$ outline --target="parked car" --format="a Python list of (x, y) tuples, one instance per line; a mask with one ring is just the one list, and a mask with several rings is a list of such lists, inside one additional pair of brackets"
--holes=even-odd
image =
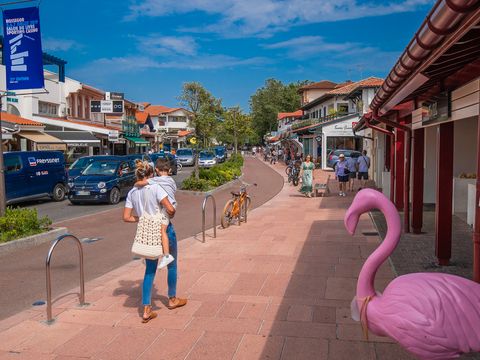
[(70, 178), (68, 183), (69, 189), (68, 198), (72, 204), (88, 202), (106, 202), (112, 204), (117, 204), (128, 192), (133, 186), (135, 182), (135, 165), (133, 159), (107, 159), (105, 160), (97, 160), (91, 163), (80, 175), (75, 178)]
[(188, 148), (181, 148), (176, 151), (177, 160), (183, 165), (181, 166), (191, 166), (195, 165), (195, 155), (193, 150)]
[(154, 163), (151, 158), (148, 154), (128, 154), (130, 155), (125, 155), (121, 157), (124, 159), (132, 160), (134, 161), (138, 159), (143, 160), (141, 161), (146, 161), (153, 167), (154, 167)]
[(176, 156), (169, 153), (154, 153), (150, 155), (150, 157), (153, 163), (156, 164), (157, 160), (160, 158), (165, 158), (165, 157), (169, 159), (170, 164), (172, 171), (172, 175), (176, 175), (178, 171), (177, 163), (177, 159)]
[(199, 159), (198, 164), (199, 162), (199, 167), (207, 168), (211, 167), (217, 163), (216, 157), (213, 151), (207, 150), (201, 150), (199, 154)]
[(78, 159), (73, 163), (72, 163), (68, 169), (68, 176), (69, 178), (73, 178), (80, 175), (82, 171), (90, 165), (93, 161), (97, 160), (120, 159), (120, 157), (119, 156), (109, 155), (96, 155), (92, 156), (85, 156)]
[(67, 186), (67, 173), (65, 167), (65, 161), (63, 153), (59, 151), (24, 151), (20, 152), (8, 152), (4, 153), (4, 158), (6, 193), (6, 203), (10, 204), (45, 197), (49, 197), (56, 201), (61, 201), (65, 198)]
[(356, 160), (362, 155), (361, 152), (353, 150), (343, 149), (335, 149), (337, 150), (332, 150), (329, 154), (327, 158), (327, 166), (334, 169), (336, 165), (339, 160), (339, 156), (340, 154), (344, 154), (346, 160), (351, 157), (355, 159)]
[(214, 152), (218, 163), (221, 163), (226, 161), (227, 157), (227, 152), (226, 147), (222, 146), (218, 146), (214, 148)]

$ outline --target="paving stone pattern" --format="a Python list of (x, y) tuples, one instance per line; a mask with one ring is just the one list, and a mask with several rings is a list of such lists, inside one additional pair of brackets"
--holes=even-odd
[[(372, 360), (411, 359), (400, 347), (388, 339), (371, 335), (367, 342), (359, 325), (350, 319), (350, 303), (354, 295), (358, 272), (367, 257), (379, 243), (378, 236), (368, 235), (376, 230), (367, 214), (361, 218), (356, 236), (349, 236), (343, 227), (343, 215), (353, 195), (343, 198), (334, 195), (323, 198), (307, 198), (299, 194), (296, 188), (287, 184), (275, 198), (250, 213), (248, 223), (218, 231), (216, 240), (208, 236), (205, 244), (192, 237), (179, 243), (179, 279), (178, 294), (189, 298), (187, 306), (171, 311), (166, 308), (166, 271), (159, 272), (155, 281), (154, 301), (159, 317), (147, 324), (140, 322), (140, 299), (144, 265), (139, 261), (133, 261), (87, 284), (86, 299), (91, 305), (80, 309), (74, 295), (65, 296), (54, 304), (55, 323), (49, 326), (42, 322), (45, 318), (45, 307), (32, 308), (0, 322), (0, 359), (222, 359), (265, 359), (274, 360), (299, 359)], [(382, 266), (376, 277), (376, 288), (381, 291), (394, 277), (389, 263)], [(317, 171), (317, 180), (326, 180), (327, 173)], [(279, 172), (283, 172), (282, 165), (275, 165)]]

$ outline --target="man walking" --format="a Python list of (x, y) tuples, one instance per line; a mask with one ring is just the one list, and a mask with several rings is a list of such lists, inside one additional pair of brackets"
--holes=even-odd
[(367, 151), (363, 149), (363, 154), (357, 160), (358, 174), (358, 178), (361, 182), (361, 184), (359, 190), (360, 190), (366, 186), (366, 182), (368, 179), (368, 171), (370, 167), (370, 159), (367, 155)]

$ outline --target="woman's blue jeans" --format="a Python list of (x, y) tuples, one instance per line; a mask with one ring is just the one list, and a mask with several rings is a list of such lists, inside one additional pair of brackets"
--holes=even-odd
[[(171, 221), (167, 228), (167, 233), (169, 240), (170, 254), (176, 259), (168, 265), (168, 273), (167, 277), (168, 289), (168, 297), (176, 297), (177, 273), (177, 240), (174, 228)], [(151, 305), (152, 289), (155, 276), (157, 271), (158, 259), (154, 260), (146, 259), (146, 266), (143, 284), (142, 299), (143, 305)]]

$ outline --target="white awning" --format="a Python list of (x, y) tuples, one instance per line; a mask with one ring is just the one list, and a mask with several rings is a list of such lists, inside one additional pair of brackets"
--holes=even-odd
[(104, 127), (96, 126), (85, 124), (81, 124), (77, 122), (73, 122), (68, 120), (58, 119), (47, 118), (34, 115), (31, 119), (47, 125), (57, 126), (62, 127), (68, 129), (79, 130), (91, 132), (99, 134), (108, 135), (112, 129), (109, 129)]

